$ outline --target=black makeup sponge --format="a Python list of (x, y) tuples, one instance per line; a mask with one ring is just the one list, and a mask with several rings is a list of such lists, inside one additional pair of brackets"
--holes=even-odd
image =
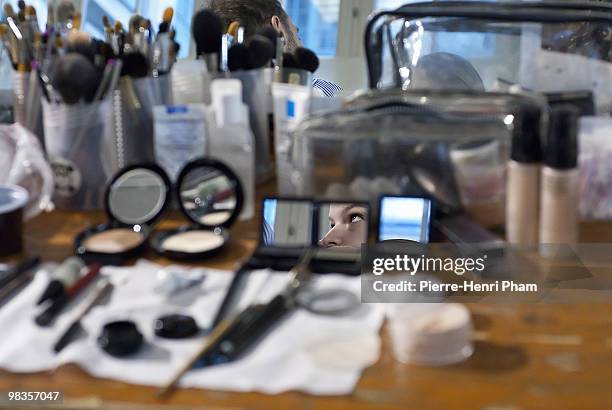
[(76, 104), (83, 100), (88, 102), (92, 101), (100, 80), (100, 74), (92, 62), (83, 55), (76, 53), (67, 53), (55, 61), (52, 67), (52, 84), (54, 88), (58, 90), (63, 100), (67, 104)]
[(274, 57), (274, 52), (275, 48), (268, 38), (261, 35), (255, 35), (249, 39), (248, 44), (249, 59), (251, 67), (257, 69), (267, 66)]
[(229, 48), (228, 53), (228, 67), (230, 71), (246, 70), (250, 68), (249, 59), (249, 51), (248, 47), (244, 44), (234, 44)]
[(192, 23), (192, 33), (197, 49), (197, 55), (215, 53), (220, 52), (223, 32), (223, 23), (219, 17), (213, 12), (206, 9), (201, 9), (194, 17)]
[(298, 67), (313, 73), (318, 69), (319, 65), (319, 59), (315, 53), (311, 50), (303, 47), (298, 47), (295, 52), (295, 59), (296, 57)]

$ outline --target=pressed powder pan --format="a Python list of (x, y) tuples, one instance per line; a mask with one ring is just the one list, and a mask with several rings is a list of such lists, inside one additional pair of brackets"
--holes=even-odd
[(211, 256), (222, 250), (229, 240), (229, 228), (240, 214), (243, 203), (243, 191), (239, 179), (231, 169), (220, 161), (205, 158), (201, 158), (187, 164), (180, 173), (176, 185), (176, 193), (181, 211), (191, 223), (178, 229), (161, 231), (154, 236), (151, 243), (156, 252), (171, 259), (178, 260), (200, 260)]
[(78, 235), (75, 240), (75, 252), (88, 263), (98, 263), (114, 265), (119, 265), (129, 259), (137, 256), (146, 249), (152, 225), (159, 219), (167, 207), (171, 186), (169, 178), (163, 170), (156, 165), (134, 165), (120, 171), (111, 181), (107, 189), (105, 201), (109, 222), (104, 224), (89, 228)]

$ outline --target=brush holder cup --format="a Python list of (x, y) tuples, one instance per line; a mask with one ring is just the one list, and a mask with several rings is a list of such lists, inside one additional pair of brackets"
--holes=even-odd
[(121, 79), (118, 92), (113, 94), (113, 106), (116, 142), (117, 142), (117, 160), (120, 168), (138, 163), (150, 163), (155, 162), (153, 115), (153, 107), (160, 105), (172, 105), (172, 98), (171, 79), (169, 75), (165, 75), (158, 77), (148, 77), (136, 79), (125, 77)]
[(53, 105), (43, 102), (43, 114), (48, 158), (54, 173), (55, 181), (54, 203), (60, 209), (83, 210), (103, 210), (105, 186), (115, 172), (119, 169), (118, 162), (117, 145), (114, 132), (112, 102), (110, 98), (103, 101), (89, 104), (63, 105)]
[(42, 91), (38, 77), (38, 73), (35, 69), (30, 72), (15, 72), (13, 76), (14, 108), (14, 120), (22, 125), (38, 137), (40, 143), (44, 148), (44, 133), (41, 104)]

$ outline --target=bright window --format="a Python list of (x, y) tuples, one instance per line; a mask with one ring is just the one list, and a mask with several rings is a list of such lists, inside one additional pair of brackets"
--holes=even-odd
[(338, 29), (338, 24), (340, 12), (340, 0), (286, 0), (283, 2), (286, 11), (298, 28), (300, 37), (304, 45), (314, 51), (320, 56), (334, 56), (336, 53), (336, 49)]
[(133, 14), (137, 13), (151, 20), (155, 31), (157, 31), (157, 28), (166, 7), (174, 7), (174, 16), (172, 24), (176, 31), (176, 40), (181, 45), (179, 57), (185, 57), (189, 54), (190, 36), (190, 29), (194, 0), (84, 0), (83, 11), (84, 24), (83, 29), (98, 38), (104, 38), (104, 31), (102, 23), (102, 16), (107, 15), (113, 24), (118, 19), (126, 28), (130, 18)]

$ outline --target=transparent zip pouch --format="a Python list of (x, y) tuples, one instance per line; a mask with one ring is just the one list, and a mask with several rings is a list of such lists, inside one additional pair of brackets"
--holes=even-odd
[(433, 197), (440, 209), (450, 212), (465, 210), (483, 225), (490, 227), (503, 225), (505, 212), (506, 170), (513, 130), (522, 115), (531, 111), (544, 112), (545, 102), (536, 96), (478, 92), (373, 90), (349, 100), (343, 110), (311, 116), (300, 125), (293, 135), (289, 156), (292, 184), (296, 190), (295, 195), (342, 200), (369, 200), (374, 206), (381, 194)]
[(596, 114), (609, 114), (612, 110), (612, 11), (611, 6), (581, 2), (500, 2), (433, 2), (411, 4), (394, 11), (381, 12), (372, 17), (366, 28), (365, 42), (370, 88), (437, 89), (504, 91), (513, 88), (540, 93), (578, 91), (591, 91), (594, 97)]

